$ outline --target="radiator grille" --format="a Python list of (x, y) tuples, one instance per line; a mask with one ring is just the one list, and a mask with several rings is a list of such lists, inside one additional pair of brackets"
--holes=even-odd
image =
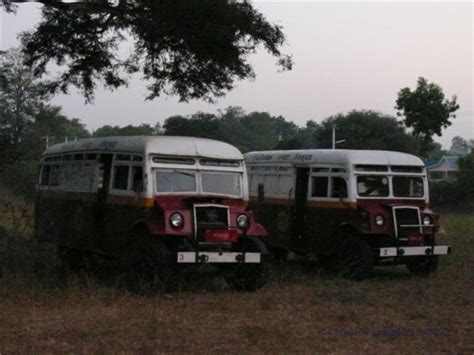
[(416, 231), (420, 231), (420, 227), (419, 208), (394, 208), (394, 223), (396, 227), (396, 235), (399, 240), (407, 240), (410, 233)]
[(228, 208), (224, 206), (195, 206), (196, 236), (198, 241), (202, 241), (204, 232), (206, 229), (221, 228), (225, 228), (229, 226), (228, 215)]

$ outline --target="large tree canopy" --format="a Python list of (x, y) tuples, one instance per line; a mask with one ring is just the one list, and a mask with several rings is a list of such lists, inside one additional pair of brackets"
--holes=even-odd
[(417, 82), (417, 87), (413, 91), (407, 87), (400, 90), (396, 102), (397, 115), (404, 117), (403, 122), (407, 127), (412, 128), (412, 132), (417, 141), (419, 142), (420, 154), (425, 156), (427, 151), (431, 148), (430, 145), (433, 141), (432, 137), (434, 134), (441, 136), (441, 130), (451, 125), (450, 119), (456, 117), (454, 113), (459, 109), (456, 96), (453, 96), (451, 100), (446, 99), (441, 87), (434, 83), (429, 83), (425, 78), (420, 77)]
[(323, 120), (319, 129), (315, 131), (316, 136), (315, 139), (317, 148), (331, 148), (332, 144), (332, 131), (334, 124), (336, 127), (336, 132), (337, 140), (346, 140), (337, 145), (337, 148), (348, 149), (391, 150), (412, 153), (416, 152), (416, 142), (410, 135), (405, 132), (405, 128), (399, 124), (395, 118), (375, 111), (365, 110), (354, 110), (346, 114), (339, 114)]
[[(247, 57), (260, 45), (278, 59), (278, 64), (284, 69), (291, 69), (292, 59), (279, 52), (285, 38), (280, 26), (272, 24), (247, 1), (227, 0), (194, 0), (184, 1), (162, 0), (95, 0), (67, 3), (56, 0), (39, 0), (43, 5), (41, 22), (33, 32), (23, 34), (22, 39), (28, 65), (34, 67), (36, 75), (41, 76), (46, 72), (50, 63), (58, 64), (62, 71), (50, 90), (66, 92), (70, 85), (80, 88), (87, 100), (92, 100), (98, 81), (111, 89), (126, 85), (128, 74), (140, 72), (149, 83), (149, 100), (164, 94), (176, 94), (183, 101), (195, 98), (210, 100), (233, 88), (235, 80), (253, 78), (254, 73)], [(127, 56), (119, 48), (119, 44), (128, 40), (133, 41), (133, 52)], [(23, 0), (1, 0), (8, 11), (12, 2), (23, 2)]]

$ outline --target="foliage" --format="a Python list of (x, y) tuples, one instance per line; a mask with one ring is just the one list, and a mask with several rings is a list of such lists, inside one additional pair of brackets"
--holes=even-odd
[(43, 105), (35, 117), (32, 127), (31, 134), (25, 138), (22, 144), (22, 149), (26, 150), (21, 156), (34, 160), (38, 158), (44, 150), (46, 146), (45, 141), (47, 137), (49, 145), (62, 142), (69, 140), (86, 138), (91, 135), (82, 122), (76, 118), (70, 119), (61, 113), (61, 106)]
[(7, 51), (0, 52), (0, 143), (5, 152), (0, 159), (0, 163), (4, 163), (7, 156), (10, 162), (18, 158), (18, 149), (21, 143), (31, 132), (35, 116), (41, 109), (45, 102), (49, 97), (45, 90), (45, 82), (40, 81), (35, 79), (31, 70), (23, 65), (23, 58), (19, 49), (11, 49)]
[(244, 152), (255, 150), (264, 150), (275, 149), (279, 143), (288, 141), (294, 138), (298, 131), (298, 127), (292, 122), (287, 122), (283, 116), (272, 116), (266, 112), (254, 112), (247, 114), (241, 109), (230, 107), (222, 113), (220, 118), (222, 127), (223, 135), (226, 141), (235, 146)]
[(454, 136), (451, 142), (452, 143), (449, 152), (452, 155), (457, 156), (461, 156), (465, 155), (469, 152), (470, 146), (469, 148), (469, 144), (466, 140), (459, 136)]
[(459, 158), (458, 162), (459, 170), (457, 177), (457, 182), (462, 190), (464, 194), (466, 199), (474, 200), (474, 185), (473, 181), (474, 173), (474, 152), (471, 153)]
[(0, 81), (1, 85), (0, 98), (0, 145), (1, 149), (0, 162), (1, 182), (10, 188), (16, 193), (32, 199), (34, 192), (34, 188), (38, 173), (38, 160), (46, 145), (46, 137), (50, 143), (62, 142), (66, 139), (81, 138), (88, 137), (89, 133), (78, 119), (69, 119), (60, 113), (62, 108), (50, 105), (48, 101), (50, 97), (46, 90), (47, 82), (36, 79), (30, 69), (23, 65), (23, 58), (20, 51), (15, 48), (1, 53), (1, 64)]
[(450, 181), (430, 182), (430, 200), (433, 206), (446, 208), (465, 213), (469, 211), (474, 211), (474, 185), (472, 182), (472, 178), (474, 175), (474, 152), (471, 153), (459, 158), (458, 162), (459, 170), (455, 181)]
[(434, 142), (430, 144), (430, 150), (427, 154), (426, 158), (428, 159), (426, 160), (434, 160), (434, 159), (438, 160), (442, 158), (443, 156), (447, 156), (451, 153), (449, 151), (445, 150), (441, 144)]
[(199, 112), (188, 118), (178, 115), (167, 118), (163, 126), (165, 135), (182, 136), (189, 136), (225, 140), (223, 138), (219, 120), (215, 115), (206, 113)]
[(151, 125), (143, 123), (137, 126), (132, 125), (128, 125), (123, 127), (106, 125), (99, 128), (93, 132), (92, 136), (95, 137), (123, 136), (132, 136), (151, 135), (155, 135), (160, 133), (160, 127), (159, 123), (153, 128)]
[(181, 135), (215, 139), (227, 142), (235, 146), (244, 152), (255, 150), (275, 149), (279, 143), (293, 138), (298, 131), (298, 127), (292, 122), (288, 122), (281, 116), (276, 117), (264, 112), (254, 112), (247, 114), (239, 107), (229, 107), (223, 112), (221, 112), (217, 115), (199, 112), (189, 117), (178, 116), (174, 116), (167, 118), (164, 125), (165, 135)]
[[(91, 100), (98, 82), (111, 89), (126, 85), (128, 74), (141, 72), (144, 78), (150, 82), (148, 99), (153, 99), (163, 94), (177, 94), (182, 101), (198, 98), (210, 100), (233, 88), (235, 80), (254, 78), (254, 72), (247, 58), (261, 46), (278, 60), (278, 64), (284, 69), (291, 69), (292, 61), (290, 57), (282, 54), (279, 49), (285, 40), (281, 27), (270, 23), (247, 1), (230, 0), (170, 1), (136, 0), (66, 2), (51, 0), (39, 0), (43, 4), (41, 21), (34, 31), (23, 34), (22, 41), (27, 59), (26, 63), (34, 68), (36, 76), (45, 74), (49, 63), (60, 64), (62, 72), (50, 89), (54, 91), (60, 90), (66, 92), (71, 84), (82, 91), (87, 101)], [(132, 54), (124, 59), (119, 49), (124, 42), (133, 44)], [(5, 5), (11, 0), (2, 0)]]
[(332, 129), (335, 124), (336, 128), (336, 140), (346, 140), (336, 145), (338, 149), (351, 149), (388, 150), (415, 153), (416, 149), (416, 144), (414, 140), (397, 121), (394, 117), (386, 115), (373, 111), (359, 111), (355, 110), (345, 114), (339, 114), (325, 119), (315, 133), (316, 148), (332, 148)]
[(441, 136), (441, 130), (451, 125), (450, 119), (456, 117), (454, 113), (459, 109), (456, 96), (453, 96), (451, 100), (446, 99), (441, 87), (434, 83), (429, 83), (425, 78), (420, 77), (417, 82), (417, 88), (413, 91), (407, 87), (400, 90), (396, 102), (397, 115), (405, 117), (402, 122), (411, 129), (414, 136), (419, 144), (419, 153), (425, 157), (429, 149), (428, 145), (433, 141), (431, 137), (435, 134)]
[(388, 116), (372, 111), (352, 111), (345, 115), (341, 114), (327, 118), (320, 124), (313, 121), (308, 121), (305, 127), (300, 127), (281, 116), (273, 116), (265, 112), (258, 112), (246, 113), (241, 107), (229, 107), (224, 111), (216, 115), (205, 113), (198, 113), (188, 118), (181, 116), (172, 116), (165, 121), (164, 128), (166, 135), (184, 135), (217, 139), (230, 143), (244, 152), (255, 150), (290, 149), (331, 148), (332, 136), (332, 126), (336, 125), (338, 139), (345, 139), (344, 143), (339, 144), (337, 148), (352, 149), (378, 149), (399, 151), (412, 153), (416, 152), (416, 143), (412, 136), (406, 133), (404, 128), (397, 121), (394, 117)]

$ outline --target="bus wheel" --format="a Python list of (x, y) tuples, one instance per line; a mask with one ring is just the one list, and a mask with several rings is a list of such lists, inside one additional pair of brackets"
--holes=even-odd
[(437, 269), (439, 261), (439, 256), (429, 256), (427, 257), (423, 257), (414, 261), (407, 263), (406, 265), (409, 271), (414, 275), (427, 276), (435, 272)]
[(369, 275), (374, 261), (372, 249), (364, 239), (356, 236), (343, 238), (338, 246), (337, 255), (337, 269), (340, 275), (348, 279), (361, 280), (367, 278)]
[(163, 241), (150, 239), (141, 237), (134, 239), (128, 249), (128, 254), (125, 258), (125, 266), (127, 269), (125, 273), (125, 281), (127, 285), (131, 290), (139, 292), (157, 292), (164, 291), (168, 288), (172, 273), (173, 268), (167, 257), (169, 253), (166, 245)]
[(85, 269), (86, 265), (86, 259), (82, 251), (75, 249), (62, 246), (57, 246), (57, 255), (63, 267), (67, 267), (65, 271), (68, 270), (75, 272), (79, 272), (84, 269)]
[[(232, 275), (226, 278), (226, 280), (235, 290), (239, 291), (254, 292), (263, 287), (267, 280), (267, 273), (266, 266), (262, 259), (261, 259), (260, 263), (250, 264), (237, 264)], [(251, 237), (245, 237), (240, 239), (238, 245), (237, 243), (236, 251), (254, 252), (259, 252), (263, 255), (269, 253), (265, 245), (261, 240)]]
[(269, 247), (269, 248), (274, 260), (279, 262), (283, 262), (287, 261), (288, 256), (289, 252), (288, 250), (283, 248), (277, 247)]

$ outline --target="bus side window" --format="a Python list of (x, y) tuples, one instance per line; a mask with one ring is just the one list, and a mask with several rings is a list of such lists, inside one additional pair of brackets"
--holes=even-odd
[(328, 195), (328, 187), (329, 177), (323, 176), (313, 176), (312, 179), (311, 197), (327, 197)]
[(112, 188), (114, 189), (121, 190), (127, 190), (128, 188), (128, 184), (129, 166), (125, 165), (116, 165), (114, 168), (114, 176)]
[(341, 177), (332, 177), (332, 186), (331, 197), (336, 198), (346, 198), (347, 196), (347, 185), (345, 179)]
[(44, 186), (49, 184), (50, 173), (51, 167), (50, 165), (43, 165), (41, 174), (41, 178), (40, 185), (44, 185)]
[(53, 165), (50, 171), (50, 180), (49, 185), (54, 186), (59, 186), (60, 184), (60, 170), (61, 166), (59, 165)]
[(132, 189), (137, 193), (138, 193), (142, 192), (144, 188), (143, 175), (143, 167), (141, 166), (133, 166), (132, 169)]
[(293, 177), (290, 175), (281, 175), (279, 176), (278, 185), (278, 194), (282, 196), (289, 197), (291, 196), (291, 192), (293, 187)]

